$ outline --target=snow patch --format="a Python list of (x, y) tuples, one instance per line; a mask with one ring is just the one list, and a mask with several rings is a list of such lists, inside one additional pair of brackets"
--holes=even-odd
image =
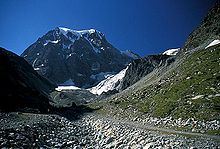
[(208, 95), (208, 98), (219, 97), (220, 97), (220, 94), (217, 94), (213, 95)]
[(79, 31), (73, 30), (76, 32), (81, 33), (79, 34), (84, 34), (88, 33), (91, 34), (96, 32), (96, 30), (94, 29), (90, 29), (88, 30), (83, 30)]
[(45, 47), (48, 43), (52, 43), (55, 44), (59, 42), (59, 40), (51, 41), (53, 40), (46, 40), (46, 44), (45, 42), (44, 45)]
[(75, 86), (75, 83), (70, 79), (68, 80), (67, 80), (61, 84), (59, 84), (57, 88), (54, 89), (58, 91), (67, 90), (73, 90), (82, 89), (80, 88)]
[[(81, 37), (81, 34), (70, 29), (62, 27), (59, 27), (60, 33), (61, 33), (68, 39), (72, 42), (76, 42), (74, 41), (77, 40)], [(74, 35), (70, 37), (69, 35), (68, 37), (68, 33), (72, 33)]]
[(220, 94), (215, 94), (215, 97), (220, 97)]
[(193, 100), (197, 99), (202, 98), (205, 96), (203, 95), (198, 95), (192, 98)]
[(69, 90), (79, 90), (81, 88), (74, 86), (57, 86), (59, 87), (55, 88), (56, 91)]
[(72, 30), (67, 28), (61, 27), (59, 27), (60, 30), (62, 34), (67, 35), (68, 33), (69, 32), (70, 32), (79, 37), (81, 37), (85, 34), (91, 34), (96, 32), (96, 30), (95, 29), (83, 30), (78, 31), (76, 30)]
[(93, 88), (88, 89), (91, 93), (99, 95), (103, 93), (104, 92), (110, 91), (118, 88), (116, 87), (118, 86), (120, 81), (123, 79), (128, 68), (128, 67), (124, 69), (117, 74), (115, 75), (110, 76), (106, 79), (102, 81), (96, 86), (92, 87)]
[(63, 32), (66, 33), (69, 31), (70, 31), (72, 30), (67, 28), (61, 27), (58, 28)]
[(220, 40), (217, 39), (213, 41), (204, 49), (206, 49), (215, 45), (220, 44)]
[(68, 54), (70, 55), (66, 55), (66, 59), (67, 59), (77, 53), (74, 53), (76, 52), (72, 53)]
[(81, 53), (80, 58), (84, 56), (84, 54), (82, 54)]
[(163, 55), (168, 55), (172, 56), (177, 55), (178, 51), (179, 53), (180, 48), (176, 48), (174, 49), (169, 49), (164, 52), (163, 51)]
[(32, 65), (33, 69), (35, 66), (36, 61), (37, 63), (38, 58), (37, 58), (33, 61)]

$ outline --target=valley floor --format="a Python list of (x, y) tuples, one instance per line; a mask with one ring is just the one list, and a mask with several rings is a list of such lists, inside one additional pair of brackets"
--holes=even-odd
[(137, 121), (136, 122), (117, 120), (110, 117), (103, 116), (96, 113), (90, 113), (86, 114), (77, 120), (71, 121), (63, 117), (55, 115), (40, 114), (20, 113), (0, 113), (0, 148), (41, 148), (71, 148), (78, 149), (82, 148), (91, 149), (95, 148), (100, 149), (100, 148), (139, 149), (145, 149), (156, 148), (160, 149), (185, 148), (209, 148), (211, 149), (220, 147), (220, 136), (207, 135), (199, 133), (184, 132), (150, 126), (144, 124)]

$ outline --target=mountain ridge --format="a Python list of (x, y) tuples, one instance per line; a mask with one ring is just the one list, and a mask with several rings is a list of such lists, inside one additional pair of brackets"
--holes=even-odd
[[(34, 43), (25, 50), (21, 55), (23, 57), (33, 66), (38, 73), (56, 83), (60, 84), (70, 79), (74, 82), (76, 86), (85, 88), (96, 84), (100, 81), (90, 77), (102, 72), (112, 72), (117, 73), (127, 65), (133, 58), (124, 54), (117, 49), (107, 41), (103, 33), (93, 29), (80, 31), (73, 30), (61, 27), (50, 31), (40, 38)], [(83, 66), (84, 70), (81, 69)]]
[(24, 59), (13, 53), (2, 48), (0, 48), (0, 62), (1, 68), (0, 66), (1, 72), (0, 77), (1, 85), (4, 87), (1, 90), (0, 98), (1, 100), (0, 109), (9, 110), (16, 110), (20, 108), (24, 108), (26, 107), (39, 109), (41, 111), (47, 112), (47, 108), (51, 107), (49, 105), (49, 101), (50, 97), (49, 94), (55, 89), (56, 85), (52, 83), (38, 74)]
[[(198, 27), (186, 40), (186, 44), (180, 49), (178, 54), (174, 57), (175, 61), (171, 64), (156, 68), (138, 81), (119, 93), (103, 99), (107, 100), (101, 100), (93, 104), (102, 107), (99, 113), (111, 113), (113, 116), (127, 118), (133, 118), (137, 117), (143, 120), (147, 117), (166, 118), (171, 117), (175, 119), (194, 119), (204, 121), (220, 120), (219, 113), (220, 108), (219, 101), (219, 60), (219, 47), (220, 40), (218, 31), (220, 27), (219, 25), (220, 7), (220, 3), (211, 10)], [(211, 19), (210, 25), (203, 25), (210, 21)], [(217, 130), (216, 133), (220, 133)]]

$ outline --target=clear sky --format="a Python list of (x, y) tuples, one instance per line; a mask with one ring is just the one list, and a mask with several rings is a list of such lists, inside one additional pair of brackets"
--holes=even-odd
[(0, 46), (19, 54), (21, 54), (27, 47), (33, 43), (40, 37), (50, 30), (60, 26), (77, 30), (94, 28), (104, 33), (109, 42), (119, 49), (122, 50), (131, 50), (142, 56), (149, 54), (154, 54), (159, 53), (169, 48), (181, 47), (184, 43), (187, 37), (200, 23), (203, 18), (216, 1), (214, 0), (0, 0)]

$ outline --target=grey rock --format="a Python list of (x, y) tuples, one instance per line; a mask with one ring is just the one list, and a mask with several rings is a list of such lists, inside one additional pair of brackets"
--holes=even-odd
[(145, 149), (149, 149), (154, 146), (155, 143), (153, 142), (151, 142), (147, 144), (142, 148)]
[[(165, 55), (152, 55), (139, 59), (137, 59), (131, 62), (126, 72), (125, 76), (120, 84), (120, 90), (123, 90), (132, 85), (151, 72), (156, 68), (166, 65), (169, 60), (173, 59), (174, 62), (174, 60), (171, 56)], [(157, 88), (161, 87), (159, 86), (159, 84)]]
[[(55, 28), (47, 33), (42, 37), (40, 38), (23, 52), (21, 56), (25, 58), (35, 69), (39, 74), (58, 84), (66, 83), (70, 83), (74, 82), (75, 85), (79, 87), (88, 87), (97, 84), (100, 80), (95, 77), (91, 77), (92, 75), (94, 76), (102, 72), (107, 72), (116, 73), (123, 69), (127, 63), (134, 59), (122, 53), (108, 42), (105, 37), (102, 33), (96, 30), (86, 31), (79, 36), (79, 32), (69, 30), (64, 34), (62, 28)], [(56, 43), (47, 41), (57, 41)]]

